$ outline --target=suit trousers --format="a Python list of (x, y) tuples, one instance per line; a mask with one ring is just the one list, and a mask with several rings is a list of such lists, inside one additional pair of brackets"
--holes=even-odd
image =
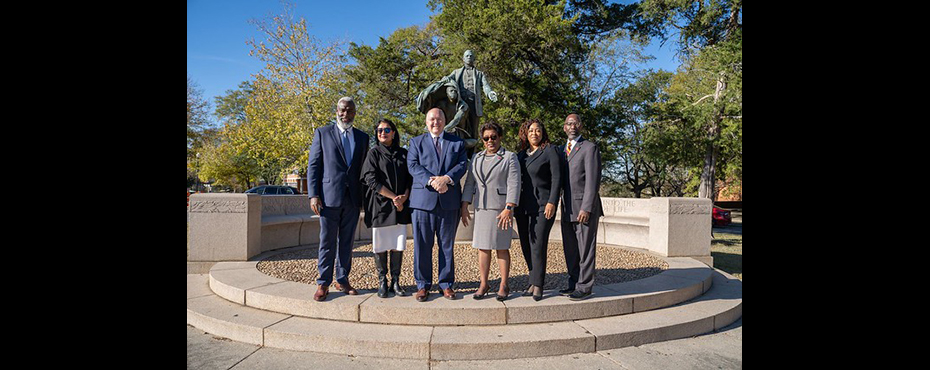
[(460, 213), (459, 210), (444, 210), (426, 211), (413, 208), (412, 213), (414, 244), (414, 276), (418, 289), (430, 289), (432, 285), (432, 253), (434, 242), (438, 238), (438, 282), (440, 289), (451, 288), (455, 278), (453, 245)]
[(570, 222), (563, 218), (561, 224), (563, 247), (569, 278), (568, 287), (584, 293), (589, 293), (593, 287), (594, 281), (596, 249), (596, 238), (599, 218), (592, 215), (587, 225), (577, 222)]
[(352, 262), (351, 255), (355, 237), (355, 233), (360, 213), (360, 207), (347, 206), (341, 207), (323, 207), (320, 213), (320, 238), (318, 258), (318, 265), (319, 277), (316, 284), (329, 286), (332, 282), (335, 271), (335, 280), (341, 284), (347, 284)]
[(537, 215), (532, 215), (520, 214), (515, 216), (522, 250), (529, 272), (529, 283), (534, 286), (543, 287), (545, 283), (545, 279), (547, 258), (547, 250), (550, 231), (553, 226), (556, 218), (546, 219), (544, 211), (540, 211)]

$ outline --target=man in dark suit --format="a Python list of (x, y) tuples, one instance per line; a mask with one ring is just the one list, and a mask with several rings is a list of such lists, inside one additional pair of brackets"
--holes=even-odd
[(351, 255), (356, 228), (363, 203), (363, 185), (360, 179), (361, 168), (369, 149), (369, 136), (360, 130), (352, 128), (356, 110), (354, 100), (349, 97), (343, 97), (338, 101), (336, 109), (337, 116), (334, 124), (316, 128), (310, 149), (307, 175), (308, 180), (307, 184), (311, 210), (320, 217), (320, 238), (318, 260), (319, 279), (317, 279), (318, 289), (314, 296), (315, 301), (324, 301), (335, 272), (335, 287), (338, 290), (354, 296), (359, 293), (349, 284), (348, 277), (351, 270)]
[(417, 287), (416, 299), (421, 302), (426, 300), (432, 284), (432, 247), (437, 237), (439, 249), (438, 264), (438, 285), (447, 299), (456, 299), (452, 286), (454, 282), (453, 244), (457, 227), (461, 197), (461, 187), (459, 183), (467, 168), (467, 157), (463, 139), (444, 132), (445, 120), (443, 111), (437, 107), (428, 111), (426, 117), (427, 132), (410, 140), (408, 152), (408, 169), (414, 179), (409, 200), (412, 211), (414, 242), (414, 275)]
[(583, 126), (578, 114), (569, 114), (562, 129), (568, 134), (568, 141), (561, 152), (565, 155), (567, 165), (563, 167), (564, 178), (563, 184), (561, 226), (564, 252), (569, 276), (569, 284), (567, 289), (560, 290), (560, 294), (567, 295), (573, 300), (581, 300), (589, 297), (593, 288), (595, 267), (596, 237), (599, 218), (603, 213), (599, 191), (599, 186), (601, 179), (601, 156), (597, 145), (581, 137)]

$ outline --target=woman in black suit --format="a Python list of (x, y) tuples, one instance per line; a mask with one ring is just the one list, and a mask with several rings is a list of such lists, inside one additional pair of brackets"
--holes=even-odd
[(549, 235), (553, 224), (561, 188), (562, 162), (557, 148), (550, 144), (549, 138), (544, 126), (539, 120), (533, 119), (523, 123), (519, 129), (520, 151), (517, 156), (522, 174), (522, 188), (520, 200), (515, 214), (522, 251), (528, 267), (530, 284), (522, 295), (527, 296), (532, 295), (535, 301), (541, 300), (545, 278), (546, 260)]

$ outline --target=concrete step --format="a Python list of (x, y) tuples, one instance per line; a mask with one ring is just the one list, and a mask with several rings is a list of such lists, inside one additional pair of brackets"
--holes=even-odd
[(222, 262), (215, 264), (209, 273), (209, 286), (215, 294), (237, 304), (268, 311), (309, 318), (385, 324), (420, 325), (500, 325), (568, 321), (628, 314), (671, 306), (699, 296), (712, 287), (712, 268), (691, 258), (665, 258), (670, 267), (662, 273), (643, 279), (594, 287), (592, 297), (582, 301), (571, 301), (554, 290), (544, 291), (544, 299), (540, 301), (514, 293), (504, 302), (496, 301), (493, 293), (483, 300), (471, 299), (474, 290), (457, 292), (458, 300), (445, 299), (433, 291), (427, 302), (417, 302), (413, 296), (379, 298), (374, 291), (361, 290), (359, 295), (351, 296), (332, 290), (325, 302), (317, 302), (312, 299), (317, 285), (286, 281), (263, 274), (256, 269), (257, 262)]
[(542, 323), (465, 326), (379, 324), (311, 318), (266, 311), (238, 304), (212, 293), (208, 275), (188, 275), (188, 324), (215, 335), (235, 340), (274, 348), (358, 356), (442, 360), (499, 359), (550, 356), (597, 351), (689, 337), (710, 332), (730, 324), (741, 318), (741, 281), (715, 270), (711, 275), (713, 286), (704, 294), (690, 301), (667, 307), (642, 312), (580, 320), (568, 320)]

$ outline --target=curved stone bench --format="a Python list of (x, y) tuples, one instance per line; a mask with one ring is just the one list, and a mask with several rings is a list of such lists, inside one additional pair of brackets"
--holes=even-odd
[[(209, 266), (193, 272), (206, 273), (211, 263), (219, 261), (247, 261), (261, 253), (291, 247), (315, 244), (319, 242), (319, 218), (310, 211), (308, 198), (304, 195), (261, 196), (254, 194), (193, 194), (190, 199), (189, 214), (189, 263)], [(604, 216), (598, 219), (597, 243), (645, 249), (666, 257), (692, 257), (712, 267), (710, 249), (712, 204), (709, 199), (687, 198), (652, 198), (648, 199), (602, 198)], [(362, 213), (355, 236), (357, 241), (370, 240), (372, 232), (364, 225)], [(459, 224), (455, 241), (471, 240), (473, 223), (466, 227)], [(549, 240), (561, 240), (561, 227), (552, 227)], [(561, 212), (556, 211), (557, 224), (561, 217)], [(408, 235), (412, 235), (412, 227), (408, 225)]]
[(544, 299), (538, 302), (529, 297), (518, 296), (501, 302), (494, 299), (472, 300), (469, 291), (459, 291), (460, 300), (443, 299), (437, 294), (432, 294), (427, 302), (417, 302), (413, 296), (380, 298), (372, 291), (361, 290), (359, 295), (351, 296), (333, 290), (325, 302), (317, 302), (312, 299), (317, 285), (288, 281), (266, 275), (256, 269), (257, 262), (218, 262), (209, 272), (210, 287), (217, 295), (235, 303), (263, 310), (311, 318), (389, 324), (420, 325), (500, 325), (574, 320), (627, 314), (666, 307), (695, 298), (710, 289), (712, 269), (700, 262), (690, 258), (663, 258), (669, 265), (668, 269), (656, 275), (643, 279), (606, 285), (595, 285), (593, 297), (582, 301), (572, 301), (554, 291), (546, 291)]

